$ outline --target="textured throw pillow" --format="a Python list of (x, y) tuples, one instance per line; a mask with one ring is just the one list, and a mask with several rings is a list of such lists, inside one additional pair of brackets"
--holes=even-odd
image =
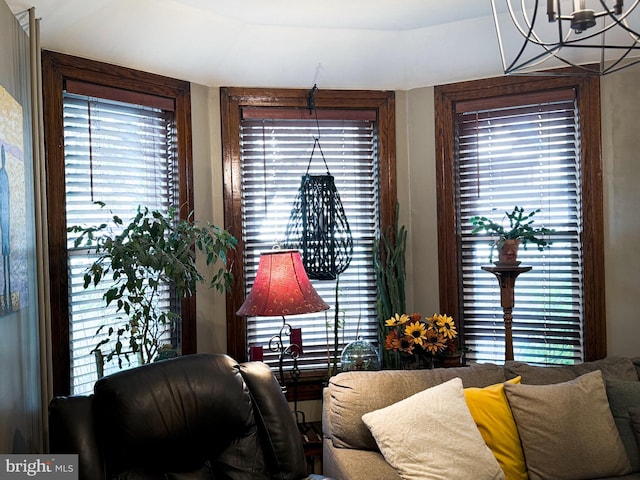
[(606, 391), (612, 413), (621, 438), (630, 461), (632, 471), (636, 472), (640, 470), (640, 452), (632, 426), (630, 410), (640, 407), (640, 382), (636, 381), (628, 381), (606, 380)]
[[(504, 384), (500, 383), (483, 388), (465, 388), (464, 393), (468, 407), (475, 422), (486, 443), (493, 453), (505, 474), (506, 480), (526, 480), (528, 477), (522, 449), (516, 425), (504, 391)], [(520, 376), (506, 382), (515, 384), (520, 383)]]
[(631, 470), (629, 461), (609, 407), (601, 371), (594, 371), (564, 383), (545, 385), (505, 384), (504, 388), (519, 432), (530, 480), (549, 480), (589, 479), (628, 474)]
[(418, 393), (387, 407), (363, 415), (362, 420), (370, 430), (384, 458), (399, 474), (405, 480), (482, 480), (505, 479), (504, 475), (491, 451), (485, 443), (471, 416), (464, 397), (462, 382), (459, 377)]

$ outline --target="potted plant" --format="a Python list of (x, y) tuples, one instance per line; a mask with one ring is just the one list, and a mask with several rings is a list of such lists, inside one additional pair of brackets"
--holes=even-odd
[[(377, 286), (377, 301), (378, 331), (380, 344), (383, 345), (387, 334), (386, 327), (386, 321), (397, 313), (406, 311), (406, 302), (405, 289), (406, 271), (405, 258), (407, 235), (407, 231), (404, 226), (398, 226), (399, 204), (396, 204), (395, 225), (389, 227), (374, 240), (373, 250), (374, 270)], [(401, 364), (397, 352), (382, 348), (382, 367), (388, 369), (398, 368)]]
[(483, 231), (498, 237), (491, 243), (491, 249), (489, 261), (493, 260), (493, 249), (498, 248), (499, 258), (498, 264), (512, 265), (517, 263), (517, 250), (521, 243), (526, 250), (528, 242), (535, 244), (540, 251), (552, 243), (540, 236), (555, 233), (555, 230), (544, 227), (533, 227), (534, 216), (542, 210), (537, 209), (526, 214), (523, 207), (515, 206), (512, 212), (504, 212), (509, 223), (508, 228), (484, 216), (474, 216), (469, 219), (474, 227), (471, 233), (476, 234)]
[[(113, 215), (110, 222), (95, 227), (75, 226), (68, 228), (69, 232), (79, 234), (73, 243), (75, 247), (84, 247), (99, 256), (84, 275), (84, 289), (98, 285), (104, 278), (112, 282), (103, 295), (106, 306), (115, 305), (120, 323), (101, 326), (95, 334), (101, 338), (91, 352), (101, 355), (107, 362), (116, 357), (121, 369), (123, 356), (128, 362), (130, 354), (137, 355), (141, 364), (152, 362), (160, 353), (165, 353), (167, 346), (163, 340), (169, 330), (180, 318), (179, 314), (160, 307), (158, 298), (167, 284), (174, 288), (178, 300), (193, 295), (197, 284), (206, 280), (196, 267), (196, 250), (205, 253), (207, 265), (222, 264), (209, 280), (210, 286), (221, 292), (230, 290), (233, 279), (232, 274), (226, 267), (227, 252), (236, 246), (237, 240), (227, 231), (211, 224), (200, 225), (188, 220), (177, 220), (175, 209), (170, 209), (167, 215), (155, 210), (151, 211), (145, 207), (138, 207), (138, 212), (126, 225), (117, 215)], [(105, 203), (95, 202), (103, 208)], [(105, 355), (103, 348), (110, 349)]]

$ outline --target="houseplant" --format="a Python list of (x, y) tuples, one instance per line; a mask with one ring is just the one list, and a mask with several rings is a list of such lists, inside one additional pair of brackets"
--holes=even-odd
[[(84, 247), (99, 256), (84, 275), (84, 288), (95, 287), (104, 279), (111, 282), (103, 296), (106, 306), (115, 305), (120, 323), (101, 326), (96, 333), (100, 339), (92, 351), (102, 354), (102, 348), (110, 349), (104, 358), (107, 362), (116, 357), (121, 369), (123, 356), (128, 361), (130, 353), (136, 355), (142, 364), (151, 362), (165, 346), (162, 340), (166, 333), (180, 318), (179, 314), (160, 307), (158, 300), (162, 290), (169, 284), (175, 290), (176, 298), (181, 299), (193, 295), (197, 284), (206, 280), (196, 267), (196, 250), (206, 254), (206, 265), (222, 264), (209, 280), (210, 286), (221, 292), (230, 289), (233, 279), (232, 274), (226, 267), (227, 252), (236, 246), (237, 240), (227, 231), (211, 224), (200, 225), (188, 220), (176, 220), (176, 212), (171, 208), (167, 214), (139, 206), (137, 213), (126, 225), (118, 215), (113, 215), (110, 222), (95, 227), (73, 226), (67, 230), (78, 235), (74, 242), (75, 248)], [(97, 202), (102, 208), (105, 203)]]
[[(398, 227), (399, 204), (396, 204), (395, 222), (393, 228), (389, 227), (380, 236), (374, 240), (373, 253), (375, 278), (376, 278), (378, 296), (377, 301), (378, 327), (379, 337), (382, 345), (386, 336), (385, 322), (397, 312), (406, 312), (405, 282), (406, 276), (405, 254), (406, 250), (407, 231), (404, 226)], [(399, 368), (399, 357), (395, 351), (382, 349), (382, 368)]]
[(499, 264), (516, 264), (517, 249), (521, 243), (526, 250), (528, 243), (533, 243), (541, 251), (552, 243), (540, 236), (555, 233), (555, 230), (544, 227), (533, 227), (534, 216), (542, 210), (534, 209), (529, 213), (525, 213), (524, 208), (516, 205), (511, 212), (504, 212), (509, 223), (507, 227), (485, 216), (474, 216), (469, 219), (474, 227), (471, 233), (476, 234), (483, 231), (497, 237), (491, 244), (489, 261), (493, 261), (493, 249), (497, 249), (499, 253)]

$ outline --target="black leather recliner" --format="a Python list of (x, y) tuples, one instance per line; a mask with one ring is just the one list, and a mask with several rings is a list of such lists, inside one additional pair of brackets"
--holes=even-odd
[(197, 354), (159, 362), (110, 375), (97, 381), (92, 396), (54, 397), (49, 406), (50, 449), (52, 453), (79, 453), (79, 479), (84, 480), (151, 480), (164, 479), (187, 480), (248, 480), (269, 479), (298, 480), (308, 478), (300, 434), (280, 387), (269, 368), (264, 363), (252, 362), (240, 364), (223, 354)]

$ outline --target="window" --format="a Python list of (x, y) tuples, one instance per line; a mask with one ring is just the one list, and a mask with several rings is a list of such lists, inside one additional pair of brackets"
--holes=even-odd
[[(79, 394), (91, 392), (98, 375), (98, 360), (90, 353), (97, 342), (96, 332), (99, 326), (115, 317), (114, 311), (105, 310), (102, 295), (106, 287), (103, 282), (95, 289), (83, 289), (83, 274), (94, 259), (85, 249), (74, 248), (72, 234), (67, 234), (67, 227), (75, 225), (98, 225), (116, 214), (126, 221), (134, 215), (139, 205), (162, 211), (181, 206), (182, 217), (192, 210), (192, 198), (186, 187), (190, 182), (190, 169), (186, 161), (190, 147), (187, 143), (189, 84), (182, 82), (48, 52), (43, 53), (44, 96), (45, 102), (50, 259), (54, 388), (54, 394)], [(178, 306), (168, 285), (160, 302), (164, 308), (182, 311), (182, 331), (171, 332), (173, 344), (181, 344), (184, 353), (194, 352), (192, 298)], [(114, 361), (103, 366), (105, 375), (119, 369)], [(106, 208), (100, 210), (95, 201), (105, 202)], [(60, 148), (56, 148), (58, 138), (63, 138)]]
[[(354, 249), (351, 265), (339, 276), (338, 295), (340, 318), (345, 323), (339, 334), (339, 349), (359, 336), (377, 343), (376, 289), (372, 263), (373, 241), (378, 230), (392, 220), (390, 214), (395, 204), (395, 184), (390, 175), (395, 171), (393, 138), (388, 128), (393, 123), (393, 94), (384, 92), (318, 92), (316, 99), (318, 121), (306, 107), (307, 92), (293, 90), (273, 92), (230, 88), (222, 90), (223, 146), (225, 166), (225, 205), (227, 228), (241, 240), (233, 264), (236, 281), (235, 290), (228, 304), (228, 338), (230, 355), (245, 359), (248, 345), (264, 345), (265, 361), (275, 364), (277, 356), (268, 350), (269, 339), (278, 331), (282, 323), (282, 318), (249, 317), (246, 322), (235, 314), (249, 290), (256, 272), (260, 253), (283, 241), (286, 227), (302, 177), (309, 167), (309, 174), (323, 174), (328, 170), (333, 176), (353, 235)], [(304, 354), (299, 358), (303, 370), (327, 372), (327, 345), (333, 345), (333, 333), (327, 330), (325, 313), (286, 318), (293, 326), (302, 328)], [(336, 281), (313, 280), (314, 286), (323, 299), (333, 307), (336, 296)], [(311, 157), (315, 137), (318, 137), (327, 165), (318, 151)], [(335, 312), (333, 308), (326, 313), (332, 325)]]
[(516, 282), (513, 315), (513, 343), (515, 359), (542, 364), (571, 363), (599, 358), (605, 355), (603, 275), (602, 192), (600, 173), (600, 156), (598, 79), (559, 77), (551, 79), (507, 78), (436, 87), (436, 112), (442, 122), (437, 149), (445, 153), (438, 166), (439, 232), (441, 286), (441, 308), (454, 313), (460, 321), (464, 345), (471, 349), (470, 359), (480, 361), (500, 361), (504, 359), (504, 325), (498, 283), (494, 276), (479, 267), (489, 263), (490, 236), (471, 235), (470, 216), (483, 215), (499, 221), (518, 204), (528, 211), (540, 208), (535, 221), (556, 231), (549, 238), (553, 243), (550, 249), (540, 252), (533, 246), (519, 252), (518, 259), (533, 267), (531, 271), (521, 274)]

